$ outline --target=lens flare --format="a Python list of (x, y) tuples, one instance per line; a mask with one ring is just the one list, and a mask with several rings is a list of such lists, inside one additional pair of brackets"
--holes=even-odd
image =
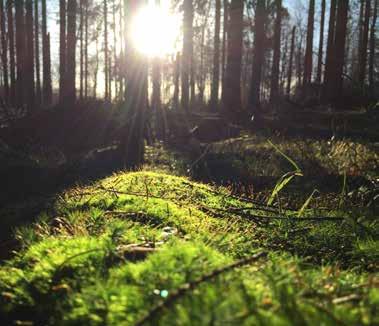
[(180, 33), (180, 21), (179, 17), (170, 13), (169, 9), (153, 5), (148, 5), (140, 10), (140, 11), (136, 16), (132, 24), (132, 39), (138, 51), (147, 56), (152, 57), (161, 57), (175, 53), (177, 51), (178, 41)]

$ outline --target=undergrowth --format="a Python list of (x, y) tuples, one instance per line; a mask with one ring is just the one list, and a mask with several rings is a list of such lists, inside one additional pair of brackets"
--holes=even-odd
[[(38, 222), (18, 229), (16, 233), (20, 248), (11, 259), (0, 266), (0, 319), (9, 323), (24, 323), (56, 325), (226, 325), (350, 325), (379, 323), (378, 311), (379, 297), (377, 223), (373, 217), (351, 214), (341, 219), (339, 210), (329, 212), (327, 216), (313, 218), (316, 212), (308, 208), (303, 210), (301, 217), (295, 212), (275, 208), (232, 196), (226, 189), (213, 187), (163, 173), (142, 171), (131, 173), (120, 173), (95, 183), (91, 186), (74, 188), (61, 195), (52, 209), (40, 216)], [(267, 253), (260, 258), (228, 269), (224, 267), (262, 252)]]

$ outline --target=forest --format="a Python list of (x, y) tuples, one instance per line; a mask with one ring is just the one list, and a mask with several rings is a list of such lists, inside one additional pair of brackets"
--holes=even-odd
[(0, 325), (230, 325), (379, 325), (379, 0), (0, 0)]

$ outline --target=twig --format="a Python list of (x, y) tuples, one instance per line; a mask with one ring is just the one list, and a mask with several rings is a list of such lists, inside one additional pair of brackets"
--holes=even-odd
[(206, 148), (205, 149), (201, 155), (191, 164), (188, 170), (188, 171), (192, 171), (193, 167), (203, 159), (209, 152), (211, 148), (211, 144), (207, 144)]
[(361, 300), (361, 297), (356, 294), (351, 294), (343, 297), (337, 298), (336, 298), (332, 300), (333, 304), (341, 304), (346, 303), (352, 301), (357, 301)]
[(345, 322), (339, 319), (328, 309), (320, 304), (313, 302), (309, 302), (310, 304), (319, 310), (323, 312), (331, 318), (336, 325), (344, 326), (348, 325)]
[[(241, 201), (242, 202), (253, 204), (259, 207), (263, 208), (268, 211), (270, 210), (273, 212), (278, 212), (279, 210), (276, 206), (270, 205), (265, 204), (256, 200), (255, 200), (248, 198), (234, 195), (230, 194), (225, 194), (220, 192), (216, 190), (211, 189), (210, 191), (215, 194), (218, 195), (222, 196), (225, 198), (229, 198)], [(292, 208), (286, 208), (287, 211), (290, 211), (297, 212), (297, 210)]]
[(267, 252), (262, 252), (248, 258), (240, 260), (232, 264), (216, 269), (210, 273), (203, 276), (194, 281), (185, 284), (180, 287), (175, 291), (164, 301), (159, 302), (149, 313), (137, 322), (135, 326), (141, 326), (157, 316), (163, 309), (168, 308), (174, 304), (177, 300), (185, 295), (189, 292), (197, 287), (204, 282), (209, 281), (226, 272), (230, 271), (234, 269), (248, 265), (254, 262), (263, 257), (267, 256)]

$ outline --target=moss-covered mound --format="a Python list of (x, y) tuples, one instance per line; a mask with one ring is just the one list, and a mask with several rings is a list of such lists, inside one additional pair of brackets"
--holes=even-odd
[[(16, 234), (21, 243), (21, 248), (12, 259), (0, 266), (0, 319), (7, 324), (88, 325), (296, 325), (374, 324), (379, 322), (377, 307), (379, 303), (378, 279), (374, 271), (378, 258), (378, 243), (372, 235), (373, 223), (358, 226), (349, 220), (343, 221), (331, 218), (319, 221), (299, 219), (282, 211), (280, 217), (274, 209), (264, 208), (230, 196), (227, 191), (192, 182), (184, 178), (149, 172), (119, 173), (89, 187), (72, 189), (60, 197), (53, 211), (41, 216), (39, 222), (19, 229)], [(267, 254), (254, 256), (263, 251)]]

